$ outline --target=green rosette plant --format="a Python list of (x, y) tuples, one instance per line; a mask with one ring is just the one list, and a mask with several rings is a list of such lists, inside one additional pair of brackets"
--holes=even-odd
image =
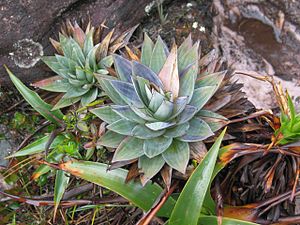
[(126, 45), (136, 27), (129, 30), (118, 36), (113, 36), (115, 30), (111, 30), (104, 38), (101, 38), (103, 33), (104, 25), (96, 28), (92, 27), (89, 23), (84, 31), (76, 22), (74, 26), (68, 21), (62, 29), (61, 33), (59, 35), (59, 42), (52, 39), (49, 39), (58, 53), (53, 56), (46, 56), (42, 58), (49, 68), (54, 71), (58, 75), (33, 84), (35, 86), (48, 91), (65, 93), (63, 95), (54, 107), (54, 109), (62, 108), (73, 104), (80, 101), (82, 106), (85, 106), (94, 101), (101, 93), (95, 77), (93, 73), (108, 74), (107, 67), (111, 66), (113, 61), (111, 54)]
[(275, 129), (274, 136), (275, 145), (283, 145), (299, 141), (300, 137), (300, 113), (297, 114), (296, 110), (291, 98), (287, 92), (286, 95), (287, 108), (286, 112), (285, 113), (283, 109), (281, 112), (280, 117), (280, 123), (279, 128)]
[(214, 119), (227, 120), (222, 116), (212, 111), (202, 110), (205, 105), (218, 89), (227, 71), (210, 74), (203, 77), (198, 77), (198, 67), (199, 56), (198, 52), (199, 42), (193, 43), (190, 35), (178, 48), (174, 43), (170, 51), (163, 40), (159, 36), (155, 44), (146, 34), (145, 36), (139, 61), (129, 60), (119, 55), (113, 55), (116, 77), (98, 74), (96, 76), (102, 88), (114, 103), (90, 110), (91, 112), (107, 123), (107, 131), (99, 140), (98, 144), (111, 148), (116, 148), (112, 161), (121, 165), (125, 165), (138, 160), (138, 165), (142, 173), (141, 180), (144, 184), (161, 170), (165, 164), (180, 172), (185, 174), (190, 157), (190, 143), (203, 141), (214, 134), (225, 123), (216, 123)]

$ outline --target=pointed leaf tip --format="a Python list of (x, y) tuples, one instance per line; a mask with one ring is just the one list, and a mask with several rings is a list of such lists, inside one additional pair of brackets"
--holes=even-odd
[(166, 61), (158, 75), (164, 86), (165, 91), (170, 91), (173, 95), (175, 99), (178, 96), (179, 92), (179, 77), (178, 73), (177, 54), (177, 48), (176, 44), (173, 44), (171, 51), (166, 60)]

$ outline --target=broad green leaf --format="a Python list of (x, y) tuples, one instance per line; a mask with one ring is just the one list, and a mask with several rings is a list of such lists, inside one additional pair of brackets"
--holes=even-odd
[(188, 97), (184, 96), (185, 97), (180, 97), (176, 98), (175, 103), (174, 101), (173, 113), (169, 120), (171, 120), (178, 116), (185, 108), (187, 104), (188, 100)]
[(148, 108), (154, 112), (156, 112), (161, 105), (165, 97), (161, 94), (156, 91), (154, 91), (151, 98), (149, 103)]
[(124, 140), (125, 136), (114, 132), (109, 130), (107, 131), (106, 131), (104, 135), (100, 137), (99, 142), (98, 140), (97, 144), (112, 148), (117, 148), (122, 141)]
[(62, 65), (61, 66), (62, 68), (66, 68), (71, 72), (75, 72), (76, 68), (77, 65), (75, 61), (72, 60), (72, 59), (65, 56), (60, 55), (56, 54), (55, 55), (55, 56), (57, 60), (58, 63)]
[(125, 101), (121, 98), (119, 93), (115, 90), (110, 81), (115, 78), (111, 77), (113, 76), (108, 76), (97, 74), (95, 74), (96, 79), (97, 79), (100, 84), (101, 88), (104, 90), (106, 95), (116, 104), (120, 105), (124, 105), (126, 104)]
[(66, 37), (60, 33), (59, 36), (59, 41), (61, 45), (64, 55), (65, 56), (69, 58), (73, 57), (72, 56), (72, 51), (70, 39)]
[(194, 90), (193, 96), (189, 104), (197, 108), (198, 110), (198, 111), (206, 104), (216, 91), (217, 90), (217, 86), (207, 86), (205, 87), (201, 87)]
[(161, 136), (162, 135), (165, 133), (165, 130), (154, 131), (148, 128), (144, 125), (138, 124), (140, 125), (135, 126), (132, 131), (132, 135), (141, 139), (149, 139)]
[(187, 96), (188, 97), (188, 101), (187, 102), (188, 104), (193, 96), (195, 82), (198, 71), (197, 63), (196, 63), (192, 65), (191, 65), (185, 73), (180, 76), (180, 83), (179, 96), (183, 97)]
[(54, 77), (47, 78), (37, 82), (33, 83), (32, 86), (41, 88), (41, 89), (53, 92), (67, 92), (68, 88), (69, 90), (70, 85), (67, 80), (63, 79), (59, 76), (52, 76)]
[(43, 62), (53, 71), (59, 75), (66, 79), (70, 77), (67, 74), (68, 69), (67, 71), (67, 69), (63, 70), (62, 71), (62, 67), (60, 63), (59, 64), (55, 56), (45, 56), (43, 57), (42, 58)]
[(160, 154), (166, 150), (171, 144), (173, 139), (167, 137), (161, 136), (159, 137), (158, 137), (150, 139), (146, 139), (144, 142), (143, 149), (144, 149), (144, 153), (147, 157), (152, 158)]
[[(211, 213), (215, 213), (216, 206), (215, 202), (212, 197), (210, 192), (208, 191), (206, 194), (203, 204), (203, 207), (205, 207), (205, 209), (210, 211)], [(220, 162), (218, 162), (215, 166), (212, 177), (210, 181), (209, 187), (208, 190), (210, 190), (212, 182), (217, 175), (225, 166), (225, 164), (223, 164)], [(219, 152), (219, 157), (222, 153), (223, 149), (225, 149), (225, 147), (222, 147)]]
[(92, 48), (88, 54), (85, 61), (85, 68), (93, 72), (96, 72), (98, 68), (97, 66), (96, 57), (96, 52), (100, 44), (98, 44)]
[(63, 115), (60, 110), (51, 111), (52, 107), (52, 106), (43, 101), (38, 94), (26, 87), (7, 67), (5, 67), (8, 74), (9, 74), (10, 78), (20, 93), (27, 102), (38, 112), (48, 120), (54, 123), (55, 124), (60, 125), (57, 119), (62, 120), (63, 116)]
[(91, 88), (88, 92), (81, 97), (81, 102), (82, 106), (85, 106), (96, 100), (98, 95), (98, 88)]
[(83, 50), (84, 55), (87, 56), (88, 54), (92, 49), (94, 45), (93, 42), (93, 38), (94, 28), (91, 28), (91, 29), (86, 36), (84, 43)]
[(174, 125), (175, 125), (175, 122), (155, 122), (151, 123), (147, 123), (144, 125), (147, 125), (145, 126), (154, 131), (157, 131), (165, 129)]
[(160, 36), (158, 36), (158, 38), (155, 44), (151, 58), (150, 64), (149, 66), (157, 75), (163, 66), (167, 58), (168, 52), (167, 47), (163, 40), (162, 40)]
[(143, 175), (141, 177), (141, 181), (144, 186), (153, 176), (154, 176), (160, 171), (165, 163), (165, 162), (161, 155), (159, 155), (153, 158), (149, 158), (146, 156), (139, 157), (138, 166), (142, 171)]
[(189, 121), (193, 118), (194, 118), (194, 117), (198, 110), (196, 107), (188, 105), (186, 105), (184, 109), (178, 117), (177, 122), (177, 124), (181, 124), (185, 123)]
[(226, 130), (225, 128), (204, 158), (203, 160), (194, 171), (185, 185), (180, 195), (172, 212), (170, 219), (169, 224), (176, 225), (176, 224), (180, 225), (185, 224), (193, 225), (197, 225), (200, 214), (205, 196), (210, 184), (218, 155), (219, 149)]
[(89, 89), (85, 89), (81, 87), (75, 87), (71, 86), (64, 95), (63, 98), (68, 99), (68, 98), (72, 98), (79, 97), (85, 94), (89, 91)]
[(154, 119), (156, 118), (153, 118), (153, 114), (150, 111), (150, 110), (143, 108), (137, 108), (133, 106), (130, 106), (133, 111), (139, 116), (143, 119), (147, 121), (153, 122), (158, 120)]
[(142, 64), (146, 65), (147, 66), (151, 65), (150, 64), (150, 62), (153, 50), (154, 44), (150, 38), (145, 32), (144, 35), (144, 41), (142, 47), (141, 56), (141, 60)]
[(143, 155), (144, 154), (143, 147), (143, 140), (137, 138), (131, 137), (127, 137), (122, 141), (116, 150), (113, 157), (112, 162), (128, 160), (134, 159), (139, 157)]
[(137, 124), (137, 123), (129, 121), (125, 119), (121, 119), (112, 123), (107, 126), (107, 129), (123, 135), (131, 135), (133, 129)]
[(222, 116), (222, 115), (215, 113), (211, 111), (205, 110), (201, 110), (195, 115), (197, 116), (204, 120), (209, 126), (212, 131), (213, 132), (214, 132), (220, 129), (225, 126), (229, 123), (229, 120), (225, 117)]
[(79, 67), (77, 67), (76, 70), (76, 76), (78, 80), (86, 80), (86, 74), (84, 70), (85, 69), (83, 69)]
[(64, 98), (64, 96), (53, 106), (52, 111), (53, 111), (69, 106), (74, 104), (78, 102), (79, 100), (80, 102), (80, 97), (68, 98)]
[[(254, 223), (246, 221), (239, 220), (231, 218), (223, 217), (222, 218), (222, 225), (259, 225), (256, 223)], [(211, 216), (213, 215), (208, 216), (204, 215), (201, 215), (199, 219), (198, 225), (218, 225), (217, 218), (217, 216)]]
[(130, 61), (120, 56), (115, 54), (114, 56), (113, 54), (114, 64), (116, 71), (119, 77), (122, 81), (129, 82), (131, 83), (131, 80), (132, 66)]
[(120, 96), (128, 105), (132, 105), (136, 107), (143, 107), (144, 105), (137, 94), (133, 85), (130, 83), (125, 82), (117, 80), (110, 80), (110, 82), (113, 88), (117, 91)]
[[(96, 184), (115, 192), (128, 200), (133, 204), (145, 211), (149, 210), (162, 192), (162, 188), (155, 183), (148, 183), (144, 186), (139, 182), (131, 181), (127, 183), (125, 182), (127, 175), (128, 171), (123, 169), (115, 169), (111, 171), (107, 171), (107, 165), (102, 163), (85, 161), (77, 161), (73, 160), (59, 165), (60, 167), (67, 172), (75, 176)], [(173, 208), (175, 204), (175, 200), (170, 196), (157, 214), (156, 216), (169, 217)]]
[(103, 68), (111, 67), (114, 62), (113, 56), (111, 55), (109, 55), (100, 60), (99, 64), (98, 62), (98, 67)]
[(128, 106), (112, 105), (114, 106), (111, 106), (113, 111), (116, 113), (121, 117), (130, 121), (131, 121), (142, 124), (145, 123), (145, 120), (144, 120), (140, 117)]
[(174, 104), (172, 102), (165, 100), (164, 99), (162, 103), (154, 114), (154, 117), (161, 121), (165, 121), (165, 120), (169, 119), (172, 114), (174, 106)]
[(69, 176), (65, 171), (61, 170), (57, 170), (56, 173), (55, 183), (54, 190), (54, 217), (55, 219), (56, 212), (60, 202), (67, 187), (69, 182), (70, 177)]
[(183, 57), (178, 58), (178, 65), (179, 73), (180, 73), (186, 69), (189, 66), (193, 64), (195, 64), (195, 66), (198, 66), (197, 61), (198, 61), (198, 57), (199, 41), (195, 43), (190, 50), (185, 52), (186, 53), (181, 56)]
[(294, 123), (296, 117), (296, 113), (294, 105), (290, 96), (287, 94), (288, 103), (288, 107), (289, 109), (291, 122), (290, 122), (293, 127)]
[(165, 137), (171, 137), (173, 138), (183, 136), (187, 131), (189, 127), (190, 126), (188, 122), (181, 124), (176, 126), (172, 128), (169, 128), (164, 134)]
[(141, 77), (147, 80), (161, 88), (163, 88), (163, 85), (156, 73), (151, 70), (151, 69), (144, 65), (138, 62), (134, 61), (132, 63), (132, 69), (133, 75), (138, 76), (136, 77)]
[(140, 98), (142, 102), (146, 105), (149, 105), (149, 100), (147, 95), (148, 87), (150, 83), (148, 80), (142, 77), (138, 76), (133, 76), (132, 78), (132, 82), (134, 86), (136, 92)]
[(211, 130), (208, 124), (203, 120), (199, 118), (195, 118), (191, 120), (190, 119), (189, 125), (190, 125), (188, 130), (187, 130), (185, 135), (184, 135), (179, 138), (178, 139), (185, 142), (195, 142), (204, 140), (214, 134)]
[(174, 140), (170, 147), (164, 152), (163, 151), (162, 155), (167, 164), (178, 171), (184, 174), (185, 174), (186, 169), (189, 159), (190, 155), (190, 151), (188, 143), (183, 142), (176, 140)]
[[(18, 151), (7, 157), (8, 158), (24, 156), (30, 155), (38, 153), (45, 151), (45, 148), (47, 143), (49, 139), (49, 136), (45, 136), (35, 141)], [(52, 149), (59, 145), (65, 140), (65, 136), (63, 135), (58, 135), (53, 141), (50, 146), (50, 149)]]
[[(70, 73), (68, 73), (69, 76), (68, 81), (71, 85), (71, 86), (80, 88), (81, 87), (84, 85), (86, 85), (86, 81), (84, 80), (78, 80), (76, 76), (77, 75), (74, 75)], [(88, 75), (88, 73), (85, 74)]]
[(89, 111), (98, 117), (105, 122), (109, 124), (110, 124), (123, 118), (119, 116), (119, 115), (112, 110), (111, 106), (103, 106), (98, 108), (92, 109)]
[(72, 59), (77, 62), (77, 63), (83, 67), (84, 66), (85, 58), (82, 50), (80, 46), (74, 39), (70, 38), (70, 42), (72, 47), (71, 46), (72, 50)]
[(222, 72), (218, 72), (207, 75), (202, 77), (198, 80), (196, 81), (195, 85), (195, 89), (202, 87), (211, 86), (215, 86), (219, 87), (219, 86), (222, 82), (227, 71), (220, 71)]
[(178, 49), (178, 58), (179, 58), (183, 57), (186, 52), (190, 51), (191, 47), (192, 49), (193, 44), (192, 37), (191, 39), (191, 34), (189, 34), (189, 35), (180, 46)]
[(162, 82), (164, 86), (164, 91), (172, 93), (174, 98), (177, 98), (179, 93), (179, 78), (177, 62), (177, 46), (173, 45), (172, 49), (165, 62), (165, 63), (159, 73), (158, 76)]

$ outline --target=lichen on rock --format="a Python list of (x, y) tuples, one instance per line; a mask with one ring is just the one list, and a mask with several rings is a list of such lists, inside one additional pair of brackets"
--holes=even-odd
[(14, 62), (18, 67), (23, 68), (30, 68), (32, 67), (40, 60), (44, 53), (43, 52), (43, 47), (40, 43), (36, 42), (35, 42), (31, 39), (22, 39), (15, 43), (13, 46), (14, 51), (10, 53), (9, 54), (14, 61)]

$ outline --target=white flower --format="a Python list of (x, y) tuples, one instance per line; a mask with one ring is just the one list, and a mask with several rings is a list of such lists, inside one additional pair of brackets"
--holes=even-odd
[(206, 28), (204, 26), (200, 26), (199, 31), (203, 32), (204, 34), (206, 30)]
[(198, 26), (198, 22), (193, 22), (192, 26), (195, 30)]

